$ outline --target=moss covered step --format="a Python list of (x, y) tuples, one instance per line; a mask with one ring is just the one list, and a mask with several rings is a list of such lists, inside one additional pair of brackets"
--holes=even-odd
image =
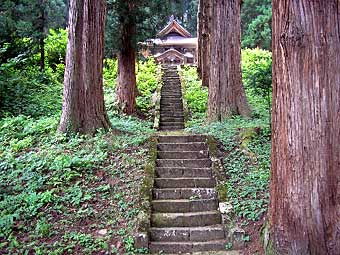
[(160, 143), (185, 143), (200, 142), (204, 143), (207, 139), (207, 137), (203, 135), (166, 135), (157, 136)]
[(225, 248), (228, 242), (224, 239), (221, 240), (217, 240), (204, 242), (151, 242), (150, 245), (150, 252), (152, 253), (156, 253), (161, 252), (162, 254), (166, 253), (167, 254), (176, 254), (187, 253), (211, 251), (221, 251), (227, 249)]
[(155, 187), (158, 188), (211, 188), (215, 187), (216, 184), (215, 179), (211, 178), (202, 177), (198, 178), (197, 177), (195, 178), (155, 178)]
[(210, 211), (217, 210), (218, 208), (218, 201), (215, 199), (198, 199), (194, 200), (188, 199), (180, 199), (176, 200), (174, 199), (172, 200), (169, 199), (165, 200), (153, 200), (152, 203), (152, 209), (157, 212), (170, 213), (182, 213), (191, 212)]
[(153, 213), (151, 217), (151, 223), (152, 227), (192, 227), (207, 226), (212, 225), (221, 224), (221, 215), (219, 211), (203, 211), (199, 212), (179, 213)]
[(150, 228), (150, 238), (152, 241), (163, 242), (199, 242), (217, 240), (226, 239), (226, 231), (223, 225), (211, 225), (213, 226), (199, 227), (183, 227), (161, 228)]
[(207, 144), (203, 142), (190, 142), (186, 143), (160, 143), (157, 145), (157, 149), (163, 151), (194, 151), (207, 150), (208, 148)]
[(213, 188), (164, 188), (158, 189), (160, 188), (154, 188), (152, 192), (153, 192), (153, 198), (156, 199), (190, 199), (194, 198), (199, 199), (197, 198), (206, 199), (216, 199), (217, 197), (217, 193), (215, 189)]
[(210, 159), (157, 159), (156, 162), (156, 166), (159, 167), (179, 167), (198, 168), (204, 168), (211, 167), (212, 164)]
[(195, 168), (175, 167), (157, 167), (155, 172), (157, 177), (162, 178), (173, 178), (192, 177), (190, 178), (197, 177), (205, 177), (212, 178), (212, 172), (210, 168)]

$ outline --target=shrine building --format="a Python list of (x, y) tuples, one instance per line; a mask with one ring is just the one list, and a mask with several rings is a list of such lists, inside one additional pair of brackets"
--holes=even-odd
[(157, 34), (157, 38), (153, 39), (149, 39), (143, 44), (144, 48), (142, 52), (143, 56), (146, 57), (153, 56), (158, 63), (165, 64), (177, 65), (186, 64), (196, 64), (197, 38), (193, 38), (191, 34), (182, 26), (172, 16), (168, 24)]

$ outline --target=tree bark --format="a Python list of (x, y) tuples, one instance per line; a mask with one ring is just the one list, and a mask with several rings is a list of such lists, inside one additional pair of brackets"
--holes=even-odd
[(197, 56), (198, 62), (198, 74), (202, 81), (202, 85), (209, 87), (209, 67), (210, 45), (210, 30), (212, 5), (210, 1), (201, 0), (199, 1), (198, 20), (198, 58)]
[(121, 34), (121, 41), (120, 50), (118, 56), (118, 73), (117, 96), (117, 100), (119, 107), (123, 113), (130, 115), (134, 114), (136, 111), (136, 98), (137, 94), (136, 77), (136, 72), (135, 68), (136, 62), (136, 51), (134, 42), (134, 38), (136, 33), (136, 23), (133, 10), (136, 6), (132, 3), (127, 3), (123, 6), (129, 10), (127, 10), (128, 16), (126, 13), (122, 13), (120, 18)]
[(69, 36), (68, 41), (64, 82), (64, 87), (63, 110), (58, 130), (62, 132), (88, 133), (93, 134), (99, 128), (108, 129), (111, 127), (105, 108), (104, 101), (102, 72), (103, 67), (104, 39), (104, 29), (106, 9), (106, 0), (71, 0), (70, 5)]
[(241, 65), (241, 39), (240, 32), (241, 28), (240, 23), (240, 0), (220, 0), (213, 2), (212, 9), (211, 35), (209, 40), (210, 46), (209, 90), (208, 107), (208, 117), (209, 121), (218, 121), (226, 119), (235, 114), (239, 114), (246, 117), (251, 116), (251, 111), (247, 102), (244, 89), (242, 84)]
[(339, 254), (340, 248), (340, 132), (339, 124), (340, 120), (340, 2), (336, 0), (302, 0), (298, 1), (280, 0), (273, 0), (273, 90), (272, 135), (272, 171), (271, 176), (269, 222), (272, 247), (277, 254), (313, 254), (317, 255), (332, 254)]

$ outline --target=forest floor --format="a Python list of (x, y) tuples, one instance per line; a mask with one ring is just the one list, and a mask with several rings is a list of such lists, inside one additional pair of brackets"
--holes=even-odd
[(134, 249), (132, 236), (135, 229), (136, 217), (139, 211), (139, 188), (144, 175), (143, 167), (148, 158), (147, 144), (145, 143), (152, 133), (151, 123), (131, 118), (110, 118), (116, 131), (108, 133), (100, 133), (93, 137), (81, 136), (69, 137), (55, 133), (58, 117), (43, 118), (38, 121), (23, 116), (5, 119), (0, 122), (0, 150), (1, 154), (0, 171), (0, 210), (1, 214), (0, 229), (0, 254), (134, 254), (140, 252)]

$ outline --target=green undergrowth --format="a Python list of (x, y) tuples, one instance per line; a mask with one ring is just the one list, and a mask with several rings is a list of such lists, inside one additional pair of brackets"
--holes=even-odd
[(188, 113), (188, 122), (189, 126), (192, 122), (196, 123), (200, 122), (202, 124), (206, 117), (207, 106), (208, 92), (207, 87), (202, 87), (202, 83), (199, 79), (197, 73), (197, 68), (189, 66), (184, 66), (180, 71), (183, 89), (184, 89), (183, 98), (185, 100), (187, 109), (185, 109)]
[(266, 119), (249, 119), (235, 118), (219, 123), (212, 123), (208, 125), (194, 125), (187, 130), (196, 133), (200, 133), (209, 134), (220, 141), (221, 158), (224, 166), (224, 176), (221, 185), (220, 192), (224, 193), (227, 201), (232, 205), (234, 214), (238, 220), (247, 225), (251, 221), (256, 221), (260, 219), (264, 212), (266, 212), (269, 200), (270, 148), (270, 132)]
[[(242, 73), (243, 83), (249, 104), (251, 106), (253, 118), (266, 119), (269, 124), (271, 103), (272, 57), (271, 52), (257, 48), (255, 49), (242, 49)], [(184, 66), (180, 71), (183, 89), (183, 97), (186, 103), (186, 112), (188, 112), (188, 119), (186, 126), (190, 127), (198, 123), (204, 124), (206, 117), (208, 98), (208, 88), (202, 86), (202, 83), (198, 76), (196, 67), (188, 66)]]
[[(154, 108), (155, 106), (152, 98), (157, 88), (160, 81), (161, 74), (160, 70), (160, 66), (156, 64), (153, 58), (150, 58), (146, 61), (139, 61), (136, 65), (136, 80), (138, 92), (136, 99), (136, 106), (138, 111), (142, 113), (147, 117), (151, 117), (154, 113)], [(118, 70), (118, 61), (111, 59), (104, 59), (104, 67), (103, 74), (104, 80), (105, 100), (108, 111), (114, 112), (118, 112), (118, 107), (115, 99), (115, 95), (117, 83)]]
[(111, 119), (114, 129), (108, 133), (99, 132), (94, 136), (84, 136), (80, 135), (68, 136), (56, 133), (59, 115), (37, 119), (21, 116), (0, 120), (0, 254), (133, 254), (143, 252), (134, 250), (132, 236), (135, 226), (135, 218), (139, 211), (137, 194), (143, 178), (143, 166), (147, 160), (148, 156), (146, 141), (153, 132), (151, 123), (128, 117), (119, 117), (112, 115)]

